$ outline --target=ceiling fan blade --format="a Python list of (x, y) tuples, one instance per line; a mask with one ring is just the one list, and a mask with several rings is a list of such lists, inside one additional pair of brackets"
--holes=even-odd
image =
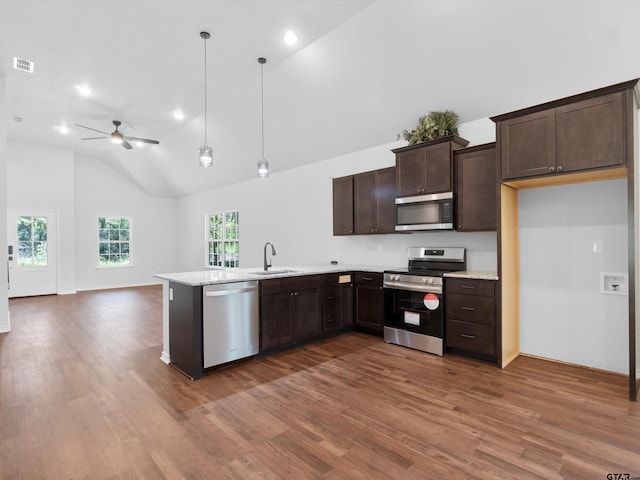
[(151, 144), (159, 144), (159, 141), (155, 140), (148, 139), (136, 137), (126, 136), (123, 137), (127, 140), (128, 140), (141, 142)]
[(125, 149), (131, 149), (133, 148), (131, 144), (129, 143), (124, 139), (123, 140), (121, 144)]
[(89, 140), (102, 139), (109, 138), (107, 137), (89, 137), (87, 138), (81, 138), (81, 140)]
[(83, 128), (97, 132), (109, 136), (110, 134), (111, 133), (104, 132), (93, 128), (78, 124), (75, 124), (75, 126)]

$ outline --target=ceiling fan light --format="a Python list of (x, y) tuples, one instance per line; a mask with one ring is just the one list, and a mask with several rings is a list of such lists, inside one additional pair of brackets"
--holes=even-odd
[(116, 144), (121, 144), (123, 143), (123, 139), (121, 135), (118, 133), (117, 135), (115, 131), (114, 133), (111, 134), (111, 141)]
[(213, 162), (213, 155), (212, 148), (205, 144), (199, 148), (199, 162), (200, 166), (205, 167), (210, 167)]
[(267, 162), (264, 158), (263, 160), (258, 162), (257, 175), (259, 177), (268, 177), (269, 173), (269, 167), (268, 160)]

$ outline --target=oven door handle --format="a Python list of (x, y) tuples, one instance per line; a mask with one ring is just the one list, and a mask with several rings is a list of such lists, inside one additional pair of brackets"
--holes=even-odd
[(412, 283), (398, 282), (388, 282), (384, 282), (383, 287), (391, 289), (412, 291), (430, 293), (436, 293), (441, 294), (442, 290), (441, 286), (437, 285), (421, 285)]

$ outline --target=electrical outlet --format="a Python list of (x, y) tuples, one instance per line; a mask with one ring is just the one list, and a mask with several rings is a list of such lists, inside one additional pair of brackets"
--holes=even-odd
[(603, 242), (601, 241), (594, 241), (593, 244), (593, 253), (603, 253)]

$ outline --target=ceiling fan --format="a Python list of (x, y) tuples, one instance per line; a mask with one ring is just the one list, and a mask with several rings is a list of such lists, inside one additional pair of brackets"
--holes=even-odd
[(82, 140), (90, 140), (110, 138), (112, 142), (122, 145), (125, 149), (131, 149), (133, 148), (129, 141), (146, 143), (151, 144), (159, 144), (159, 141), (144, 138), (128, 136), (124, 135), (118, 130), (121, 124), (121, 122), (117, 120), (112, 120), (115, 127), (113, 132), (109, 133), (79, 124), (75, 124), (76, 126), (97, 132), (105, 135), (101, 137), (94, 137), (82, 138)]

